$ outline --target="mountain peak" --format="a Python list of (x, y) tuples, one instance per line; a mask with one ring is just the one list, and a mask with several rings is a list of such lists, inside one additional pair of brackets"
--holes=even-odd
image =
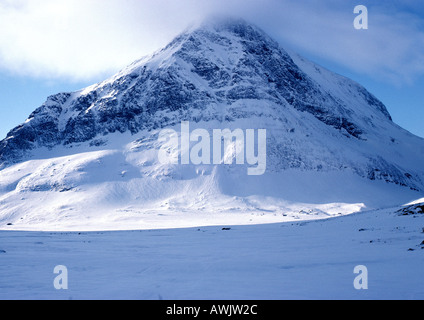
[(233, 16), (216, 14), (217, 15), (211, 15), (198, 22), (193, 24), (186, 29), (183, 33), (189, 33), (201, 30), (206, 31), (221, 32), (225, 31), (230, 32), (238, 32), (242, 30), (249, 30), (259, 32), (266, 34), (261, 30), (254, 24), (249, 22), (242, 18)]
[(249, 22), (241, 18), (226, 16), (213, 16), (204, 20), (200, 25), (198, 29), (203, 30), (215, 31), (216, 33), (227, 32), (233, 34), (241, 38), (252, 40), (256, 40), (259, 38), (263, 38), (269, 41), (274, 42), (274, 40), (269, 37), (268, 34), (261, 29), (255, 24)]

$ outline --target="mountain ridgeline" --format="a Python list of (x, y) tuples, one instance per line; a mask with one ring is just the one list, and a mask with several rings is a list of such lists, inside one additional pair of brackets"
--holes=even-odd
[(183, 120), (209, 127), (213, 124), (221, 127), (263, 128), (268, 130), (268, 173), (292, 169), (319, 171), (348, 171), (370, 180), (381, 180), (415, 190), (424, 190), (424, 140), (413, 135), (395, 124), (385, 106), (362, 86), (346, 78), (331, 72), (295, 54), (290, 54), (260, 29), (244, 21), (226, 19), (206, 22), (183, 33), (161, 50), (132, 64), (108, 80), (76, 92), (57, 94), (49, 97), (45, 103), (33, 112), (23, 124), (10, 131), (5, 139), (0, 142), (0, 169), (37, 157), (37, 150), (46, 150), (45, 155), (59, 146), (71, 154), (81, 146), (87, 146), (95, 150), (106, 147), (110, 136), (128, 133), (134, 136), (142, 132), (148, 135), (164, 128), (176, 126)]

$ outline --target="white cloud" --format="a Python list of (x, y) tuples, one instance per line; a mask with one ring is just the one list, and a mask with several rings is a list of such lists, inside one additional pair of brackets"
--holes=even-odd
[(63, 77), (79, 80), (92, 78), (120, 69), (134, 60), (163, 46), (191, 22), (216, 11), (239, 15), (256, 23), (280, 41), (301, 51), (325, 58), (357, 72), (397, 81), (410, 81), (424, 73), (424, 46), (423, 17), (409, 13), (396, 12), (390, 7), (370, 5), (370, 30), (358, 31), (353, 28), (353, 7), (358, 3), (332, 0), (326, 2), (310, 0), (297, 1), (281, 0), (133, 0), (0, 0), (0, 68), (20, 74), (49, 79)]
[(185, 21), (171, 11), (178, 12), (177, 3), (165, 5), (165, 1), (142, 1), (68, 0), (64, 1), (48, 0), (27, 1), (21, 0), (18, 4), (11, 5), (12, 1), (0, 2), (0, 67), (16, 72), (41, 77), (54, 77), (63, 76), (78, 79), (89, 78), (100, 73), (118, 69), (165, 44), (186, 25)]

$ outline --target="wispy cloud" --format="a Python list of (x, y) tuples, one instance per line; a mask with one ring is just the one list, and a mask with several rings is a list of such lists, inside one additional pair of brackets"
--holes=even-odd
[(43, 78), (65, 77), (77, 80), (92, 78), (118, 69), (164, 45), (191, 22), (202, 18), (211, 13), (222, 12), (244, 17), (260, 26), (281, 42), (297, 50), (330, 60), (354, 71), (392, 81), (409, 82), (424, 74), (424, 13), (416, 13), (423, 9), (418, 1), (407, 0), (395, 6), (382, 3), (376, 6), (374, 1), (361, 1), (370, 7), (370, 28), (364, 32), (353, 29), (353, 8), (358, 1), (322, 1), (306, 0), (300, 1), (278, 0), (142, 0), (68, 0), (64, 1), (46, 0), (0, 0), (0, 68), (20, 74)]
[(383, 78), (393, 82), (411, 81), (415, 78), (424, 74), (424, 20), (423, 16), (399, 10), (392, 7), (378, 6), (372, 4), (368, 5), (369, 13), (369, 30), (357, 30), (353, 28), (353, 9), (357, 2), (351, 1), (342, 2), (326, 1), (326, 7), (313, 1), (303, 1), (282, 5), (287, 10), (275, 14), (285, 17), (275, 24), (277, 37), (305, 51), (338, 63), (356, 72), (363, 73), (375, 77)]

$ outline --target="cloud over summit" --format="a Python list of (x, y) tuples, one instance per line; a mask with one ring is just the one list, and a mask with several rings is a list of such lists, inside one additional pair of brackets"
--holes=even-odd
[(223, 13), (241, 17), (258, 25), (285, 46), (291, 47), (296, 51), (320, 57), (337, 63), (356, 72), (397, 81), (410, 81), (424, 74), (424, 34), (423, 30), (424, 16), (413, 10), (421, 8), (412, 1), (405, 1), (402, 10), (395, 11), (391, 6), (370, 4), (369, 30), (363, 32), (353, 29), (353, 8), (357, 4), (350, 0), (342, 3), (332, 0), (321, 2), (309, 0), (298, 1), (278, 0), (226, 0), (201, 1), (189, 0), (128, 0), (124, 1), (112, 0), (68, 0), (64, 1), (44, 0), (0, 0), (0, 68), (12, 73), (44, 79), (65, 78), (75, 80), (87, 80), (116, 71), (144, 55), (148, 54), (164, 45), (191, 23), (202, 19), (210, 14)]

